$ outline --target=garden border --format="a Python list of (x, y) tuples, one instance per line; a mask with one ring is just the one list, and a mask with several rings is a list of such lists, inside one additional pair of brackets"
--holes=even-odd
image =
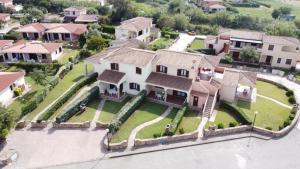
[(73, 128), (90, 128), (91, 125), (91, 121), (88, 121), (80, 123), (57, 123), (54, 121), (53, 123), (52, 121), (53, 127), (54, 128), (66, 128), (64, 129)]

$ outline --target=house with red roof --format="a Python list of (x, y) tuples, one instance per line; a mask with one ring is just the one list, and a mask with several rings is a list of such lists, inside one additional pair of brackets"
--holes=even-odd
[(0, 58), (3, 62), (15, 62), (22, 61), (31, 62), (44, 63), (48, 63), (58, 59), (63, 53), (62, 43), (51, 43), (31, 42), (18, 42), (11, 46), (7, 47), (2, 50), (2, 59)]
[(47, 41), (70, 41), (72, 42), (78, 40), (79, 36), (83, 34), (87, 33), (87, 29), (86, 25), (82, 24), (61, 23), (30, 23), (32, 24), (25, 25), (18, 29), (17, 32), (18, 32), (22, 35), (24, 39), (31, 40), (37, 40), (42, 38), (46, 40)]
[(0, 72), (0, 104), (7, 106), (11, 103), (12, 103), (14, 96), (15, 98), (15, 94), (14, 91), (18, 88), (22, 90), (20, 91), (24, 91), (26, 86), (25, 79), (24, 80), (25, 73), (23, 72)]

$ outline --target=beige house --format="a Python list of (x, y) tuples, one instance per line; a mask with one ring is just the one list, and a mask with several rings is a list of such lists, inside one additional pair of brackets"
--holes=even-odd
[[(86, 61), (94, 65), (94, 71), (99, 73), (98, 82), (102, 97), (115, 100), (122, 100), (128, 94), (135, 95), (142, 90), (147, 90), (147, 99), (164, 104), (177, 107), (181, 107), (184, 103), (188, 103), (189, 107), (204, 113), (207, 117), (212, 113), (215, 103), (221, 98), (232, 102), (231, 97), (222, 97), (219, 90), (222, 89), (224, 76), (226, 73), (225, 69), (218, 66), (220, 58), (216, 56), (208, 56), (201, 54), (197, 54), (165, 50), (152, 51), (137, 49), (133, 47), (124, 46), (114, 47), (88, 58)], [(237, 88), (238, 84), (247, 85), (253, 87), (253, 81), (248, 81), (241, 77), (241, 80), (231, 82), (234, 90), (229, 91), (230, 95), (236, 96), (238, 91)], [(237, 72), (237, 76), (241, 73), (247, 77), (246, 73)]]
[(197, 0), (194, 2), (198, 5), (197, 6), (201, 7), (203, 11), (208, 12), (212, 12), (210, 13), (217, 12), (226, 11), (226, 6), (225, 8), (223, 0)]
[(64, 9), (64, 21), (67, 22), (74, 22), (76, 18), (80, 16), (81, 15), (86, 15), (87, 13), (87, 9), (85, 7), (73, 6), (71, 7), (67, 7), (69, 8)]
[(223, 53), (221, 52), (229, 53), (235, 61), (240, 61), (240, 53), (242, 49), (247, 48), (254, 48), (260, 55), (259, 64), (269, 66), (289, 69), (296, 66), (297, 62), (300, 61), (300, 54), (299, 50), (300, 46), (300, 42), (297, 38), (278, 36), (269, 36), (262, 32), (249, 31), (245, 31), (226, 29), (221, 29), (218, 36), (208, 36), (205, 42), (206, 48), (210, 48), (215, 49), (216, 53)]

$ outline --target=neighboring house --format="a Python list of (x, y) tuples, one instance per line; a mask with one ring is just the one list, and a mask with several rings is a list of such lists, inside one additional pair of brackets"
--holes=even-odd
[(215, 12), (226, 11), (226, 6), (225, 8), (223, 0), (197, 0), (196, 3), (199, 7), (201, 7), (203, 11), (208, 12)]
[(17, 87), (21, 89), (23, 91), (25, 90), (26, 86), (24, 78), (25, 73), (23, 72), (0, 72), (0, 104), (7, 106), (12, 103), (13, 99), (15, 96), (14, 91)]
[[(189, 107), (202, 112), (209, 117), (212, 112), (215, 104), (221, 97), (228, 101), (232, 101), (231, 97), (228, 99), (219, 95), (224, 81), (223, 77), (226, 72), (223, 68), (217, 66), (221, 57), (213, 56), (207, 56), (203, 54), (197, 54), (165, 50), (152, 51), (133, 48), (124, 46), (126, 47), (112, 48), (88, 58), (86, 61), (94, 65), (94, 70), (99, 73), (98, 82), (101, 96), (110, 99), (121, 101), (126, 94), (135, 95), (143, 90), (147, 90), (147, 99), (157, 102), (177, 107), (181, 107), (184, 103), (188, 103)], [(232, 82), (232, 88), (236, 87), (235, 90), (228, 91), (230, 95), (235, 96), (240, 94), (237, 88), (239, 84), (247, 85), (253, 87), (253, 80), (246, 81), (247, 76), (245, 72), (237, 72), (239, 76), (246, 75), (241, 78), (244, 79)], [(243, 100), (251, 101), (248, 98)]]
[(40, 22), (45, 23), (59, 23), (63, 22), (63, 18), (56, 14), (48, 14), (45, 16), (44, 17)]
[(14, 28), (19, 27), (19, 23), (17, 22), (12, 22), (10, 16), (10, 14), (6, 13), (0, 13), (0, 37), (2, 37)]
[(15, 7), (13, 4), (13, 0), (0, 0), (0, 5), (5, 6), (3, 7), (14, 9)]
[(300, 46), (300, 42), (297, 38), (278, 36), (269, 36), (262, 32), (246, 31), (232, 30), (224, 29), (220, 31), (219, 36), (210, 36), (205, 40), (206, 48), (216, 49), (216, 53), (226, 52), (230, 54), (234, 61), (241, 61), (240, 54), (241, 50), (247, 47), (254, 48), (260, 55), (259, 63), (263, 65), (282, 68), (290, 68), (295, 67), (297, 62), (300, 61), (300, 54), (299, 50)]
[(216, 12), (219, 12), (226, 11), (226, 7), (222, 5), (218, 4), (213, 4), (215, 5), (208, 5), (208, 6), (204, 8), (206, 12), (207, 11), (212, 13)]
[(43, 38), (47, 41), (74, 41), (78, 40), (79, 36), (83, 34), (87, 33), (87, 29), (86, 25), (82, 24), (61, 23), (34, 23), (23, 26), (17, 30), (15, 31), (20, 32), (24, 39), (31, 40), (37, 40)]
[(84, 24), (93, 23), (98, 23), (98, 15), (82, 15), (78, 16), (75, 20), (75, 23), (80, 23)]
[(5, 57), (3, 53), (2, 54), (2, 50), (3, 50), (11, 46), (12, 46), (14, 41), (12, 40), (0, 40), (0, 62), (5, 62), (6, 59), (8, 59), (7, 57), (5, 60)]
[(116, 40), (123, 39), (137, 39), (143, 42), (145, 42), (147, 43), (154, 39), (152, 38), (151, 37), (151, 30), (156, 31), (158, 30), (152, 29), (152, 28), (156, 26), (152, 24), (152, 18), (139, 17), (135, 17), (137, 18), (134, 18), (121, 22), (121, 25), (116, 27), (115, 36), (116, 36)]
[(48, 63), (58, 59), (63, 53), (62, 43), (51, 43), (31, 42), (17, 42), (17, 43), (11, 46), (6, 48), (1, 51), (3, 53), (4, 61), (5, 62), (13, 62), (24, 61), (29, 62)]
[(75, 7), (71, 7), (64, 9), (64, 21), (67, 22), (74, 22), (76, 18), (80, 16), (81, 15), (86, 15), (87, 13), (87, 11), (85, 7), (83, 7), (73, 6)]

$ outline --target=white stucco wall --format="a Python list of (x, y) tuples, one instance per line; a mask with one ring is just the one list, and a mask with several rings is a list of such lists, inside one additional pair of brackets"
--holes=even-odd
[(232, 102), (235, 100), (236, 88), (236, 86), (226, 86), (222, 85), (222, 86), (219, 93), (220, 95), (220, 99), (223, 100), (227, 101)]
[[(12, 84), (10, 85), (0, 92), (0, 103), (6, 106), (8, 106), (11, 102), (11, 101), (14, 96), (14, 91), (10, 89), (10, 87)], [(14, 82), (16, 87), (21, 85), (25, 84), (25, 81), (24, 76), (20, 78)]]

